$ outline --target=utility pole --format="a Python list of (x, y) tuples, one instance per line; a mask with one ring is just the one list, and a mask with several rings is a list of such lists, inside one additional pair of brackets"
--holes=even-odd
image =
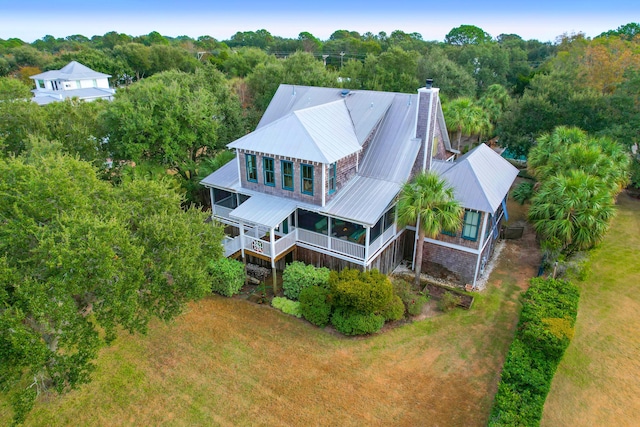
[(324, 67), (326, 68), (326, 61), (329, 56), (330, 55), (324, 54), (322, 55)]
[(341, 61), (341, 69), (343, 65), (343, 58), (345, 54), (345, 53), (343, 50), (341, 53), (340, 51)]

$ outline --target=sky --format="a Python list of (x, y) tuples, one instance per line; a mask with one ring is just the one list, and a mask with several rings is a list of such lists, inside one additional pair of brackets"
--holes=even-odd
[(363, 33), (384, 31), (388, 34), (395, 30), (420, 33), (424, 40), (442, 41), (450, 30), (461, 25), (475, 25), (494, 37), (503, 34), (517, 34), (526, 40), (553, 41), (560, 35), (582, 32), (591, 37), (631, 22), (640, 22), (640, 0), (569, 0), (503, 1), (456, 0), (449, 2), (429, 2), (425, 0), (351, 0), (297, 0), (225, 0), (183, 0), (179, 1), (159, 0), (105, 0), (98, 2), (91, 0), (32, 0), (28, 1), (0, 0), (0, 39), (16, 37), (30, 43), (49, 34), (57, 38), (77, 34), (89, 37), (115, 31), (134, 36), (143, 35), (153, 31), (172, 37), (186, 35), (195, 38), (206, 34), (220, 40), (226, 40), (238, 31), (253, 31), (264, 28), (275, 36), (294, 38), (301, 32), (308, 31), (321, 40), (326, 40), (335, 31), (341, 29)]

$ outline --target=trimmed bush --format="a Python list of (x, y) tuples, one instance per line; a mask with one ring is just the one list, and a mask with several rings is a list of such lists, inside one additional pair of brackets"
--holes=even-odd
[(332, 325), (340, 332), (346, 335), (359, 335), (370, 334), (379, 331), (384, 324), (384, 316), (373, 314), (363, 314), (351, 308), (339, 307), (334, 312), (331, 318)]
[(303, 317), (310, 322), (318, 326), (322, 327), (326, 326), (329, 322), (331, 314), (331, 304), (329, 290), (319, 286), (310, 286), (302, 290), (299, 295), (300, 309)]
[(578, 287), (564, 280), (536, 278), (531, 280), (531, 286), (524, 295), (523, 308), (515, 338), (507, 355), (489, 423), (489, 426), (539, 425), (545, 400), (557, 367), (573, 335), (579, 299)]
[(230, 297), (239, 293), (245, 282), (245, 273), (243, 263), (232, 259), (223, 258), (209, 262), (209, 271), (212, 277), (212, 291), (224, 296)]
[(298, 300), (300, 292), (306, 287), (315, 286), (327, 287), (329, 278), (329, 269), (325, 268), (317, 268), (312, 265), (307, 265), (299, 261), (295, 261), (287, 266), (283, 273), (283, 292), (289, 299)]
[(399, 296), (393, 295), (391, 302), (379, 313), (387, 321), (395, 321), (400, 319), (404, 317), (405, 311), (405, 306), (403, 302)]
[(375, 270), (365, 272), (349, 269), (344, 269), (341, 273), (331, 272), (329, 280), (330, 289), (334, 299), (334, 305), (341, 307), (348, 307), (364, 314), (380, 312), (390, 303), (393, 297), (393, 287), (387, 276)]
[(280, 309), (283, 313), (295, 316), (301, 319), (302, 315), (299, 301), (294, 301), (284, 297), (273, 297), (271, 304), (274, 308)]
[(416, 316), (422, 313), (423, 307), (428, 301), (430, 297), (423, 295), (417, 295), (407, 303), (407, 313), (412, 316)]
[(513, 191), (512, 194), (513, 199), (517, 201), (521, 206), (528, 200), (530, 200), (533, 195), (534, 191), (534, 183), (530, 181), (521, 182)]

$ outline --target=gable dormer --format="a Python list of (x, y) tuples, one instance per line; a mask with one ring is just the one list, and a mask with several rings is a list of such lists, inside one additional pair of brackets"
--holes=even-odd
[(241, 187), (268, 194), (286, 197), (312, 204), (323, 206), (357, 170), (358, 158), (362, 148), (358, 141), (350, 114), (343, 99), (294, 111), (229, 144), (228, 148), (236, 148), (237, 160)]

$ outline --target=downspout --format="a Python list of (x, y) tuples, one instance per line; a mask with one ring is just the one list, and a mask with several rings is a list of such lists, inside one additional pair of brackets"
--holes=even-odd
[(367, 226), (365, 229), (365, 236), (366, 234), (365, 240), (365, 244), (364, 263), (364, 270), (366, 271), (367, 269), (369, 253), (370, 235), (370, 227)]
[(214, 197), (213, 188), (211, 187), (209, 187), (210, 196), (211, 202), (212, 216), (211, 214), (212, 220), (215, 213), (215, 208)]
[(240, 154), (238, 150), (236, 150), (236, 154), (238, 173), (239, 182), (241, 189), (242, 187), (242, 178), (241, 171), (240, 158)]

